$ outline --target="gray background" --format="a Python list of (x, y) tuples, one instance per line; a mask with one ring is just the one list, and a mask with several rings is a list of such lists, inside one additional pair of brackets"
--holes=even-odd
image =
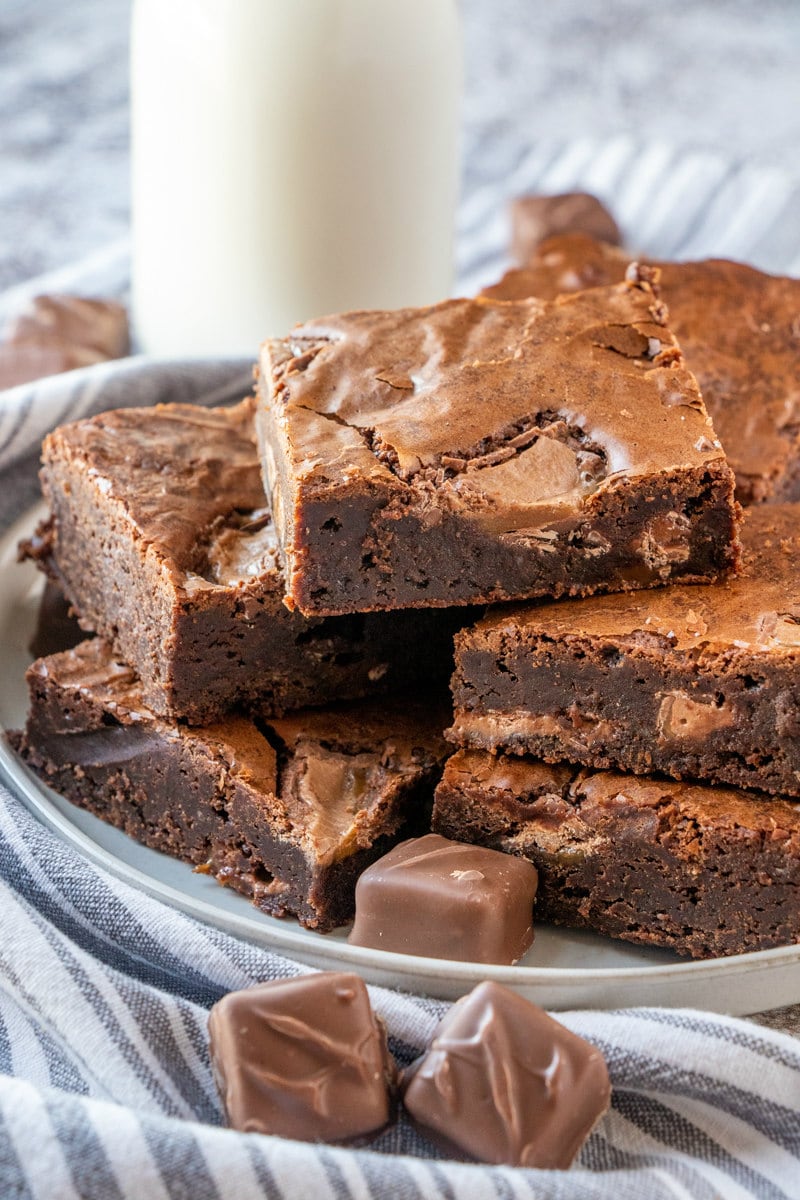
[[(462, 0), (467, 75), (464, 109), (465, 196), (478, 180), (501, 182), (518, 157), (542, 139), (613, 135), (622, 131), (682, 146), (712, 148), (731, 158), (750, 158), (800, 172), (800, 2), (796, 0), (663, 0), (658, 4), (624, 0)], [(128, 231), (127, 59), (130, 0), (0, 0), (0, 289), (83, 256)]]

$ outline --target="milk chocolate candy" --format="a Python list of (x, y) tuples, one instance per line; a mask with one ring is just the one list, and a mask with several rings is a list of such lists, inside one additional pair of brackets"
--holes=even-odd
[(621, 234), (618, 225), (609, 211), (595, 196), (580, 191), (555, 195), (536, 195), (520, 197), (511, 202), (512, 234), (512, 257), (521, 266), (526, 265), (542, 241), (554, 235), (568, 233), (582, 233), (602, 241), (617, 245), (621, 243)]
[(242, 1132), (256, 1132), (309, 1141), (354, 1142), (379, 1131), (393, 1119), (397, 1071), (387, 1047), (385, 1029), (371, 1009), (366, 987), (359, 977), (351, 973), (321, 972), (267, 983), (230, 993), (212, 1007), (209, 1019), (211, 1063), (230, 1126)]
[(356, 887), (356, 918), (349, 939), (351, 943), (400, 953), (481, 963), (511, 964), (517, 961), (533, 942), (532, 916), (538, 876), (531, 863), (511, 855), (450, 840), (434, 833), (401, 843), (362, 873)]
[(587, 1137), (610, 1104), (610, 1082), (602, 1053), (507, 987), (485, 981), (455, 1005), (441, 1022), (426, 1053), (404, 1073), (400, 1088), (406, 1110), (419, 1128), (449, 1153), (455, 1151), (486, 1162), (549, 1169), (566, 1169)]

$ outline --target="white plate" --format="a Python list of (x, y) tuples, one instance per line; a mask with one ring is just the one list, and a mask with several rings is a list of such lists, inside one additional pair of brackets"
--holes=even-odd
[[(800, 1002), (800, 945), (719, 959), (688, 963), (669, 953), (640, 948), (587, 933), (538, 927), (535, 944), (520, 963), (512, 967), (486, 966), (405, 956), (347, 945), (343, 934), (320, 935), (303, 929), (291, 919), (280, 920), (261, 914), (247, 900), (186, 865), (143, 846), (71, 804), (43, 785), (17, 758), (0, 738), (0, 767), (21, 799), (40, 819), (87, 858), (132, 885), (185, 912), (227, 932), (321, 968), (346, 967), (359, 971), (367, 981), (453, 1000), (487, 977), (505, 983), (539, 1004), (552, 1009), (646, 1005), (693, 1006), (740, 1015)], [(27, 515), (0, 540), (0, 651), (5, 685), (0, 696), (0, 724), (4, 730), (24, 724), (27, 696), (23, 675), (31, 656), (26, 648), (34, 627), (43, 578), (31, 564), (16, 565), (16, 543), (33, 529), (39, 510)]]

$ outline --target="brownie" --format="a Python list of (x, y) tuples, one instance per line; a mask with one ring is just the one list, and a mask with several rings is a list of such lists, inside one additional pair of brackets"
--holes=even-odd
[[(767, 500), (800, 500), (800, 439), (798, 349), (798, 315), (800, 311), (800, 280), (766, 274), (743, 264), (721, 260), (679, 263), (659, 262), (660, 284), (669, 312), (670, 325), (700, 386), (706, 406), (735, 473), (738, 499), (745, 504)], [(484, 294), (496, 298), (516, 299), (533, 296), (549, 299), (561, 293), (614, 283), (623, 278), (631, 256), (615, 247), (582, 235), (555, 237), (544, 243), (527, 269), (509, 272), (501, 282)]]
[(44, 337), (33, 337), (21, 342), (0, 342), (0, 389), (9, 388), (45, 377), (107, 361), (105, 357), (93, 349), (69, 344), (61, 340)]
[(59, 428), (44, 441), (41, 480), (52, 514), (26, 550), (59, 583), (85, 629), (103, 635), (139, 676), (147, 706), (162, 715), (198, 723), (215, 719), (236, 702), (256, 702), (261, 712), (275, 712), (400, 688), (423, 679), (446, 678), (452, 668), (452, 634), (458, 614), (407, 613), (308, 620), (289, 612), (282, 603), (284, 586), (275, 537), (261, 481), (249, 400), (232, 408), (204, 409), (184, 404), (114, 411)]
[(399, 840), (428, 827), (431, 797), (446, 751), (441, 732), (447, 716), (436, 703), (398, 699), (308, 711), (270, 720), (232, 716), (200, 730), (163, 720), (149, 711), (134, 673), (98, 637), (71, 650), (34, 662), (28, 672), (31, 703), (26, 730), (15, 739), (21, 756), (46, 783), (71, 801), (149, 846), (190, 863), (251, 898), (260, 909), (272, 915), (295, 914), (302, 924), (325, 931), (352, 919), (357, 874)]
[[(546, 300), (553, 300), (560, 295), (597, 287), (613, 285), (624, 279), (627, 268), (634, 257), (630, 252), (604, 239), (599, 239), (588, 231), (572, 231), (555, 233), (539, 241), (524, 264), (505, 273), (499, 282), (484, 289), (480, 295), (493, 299), (518, 300), (534, 297)], [(674, 330), (674, 316), (670, 310), (670, 328)]]
[(552, 195), (534, 195), (518, 197), (511, 202), (511, 254), (515, 262), (524, 267), (534, 256), (541, 242), (554, 235), (578, 232), (618, 246), (622, 239), (619, 228), (611, 213), (596, 196), (583, 192), (571, 192)]
[(640, 774), (656, 770), (677, 778), (692, 778), (800, 797), (800, 504), (758, 506), (748, 511), (743, 532), (745, 568), (736, 579), (702, 588), (677, 586), (642, 596), (598, 597), (572, 603), (517, 607), (489, 615), (456, 637), (456, 671), (452, 680), (456, 714), (450, 736), (460, 745), (532, 755), (551, 761), (567, 760), (600, 768), (615, 767)]
[(88, 298), (65, 294), (42, 294), (31, 299), (27, 306), (10, 320), (4, 332), (6, 341), (18, 343), (42, 337), (49, 337), (73, 345), (92, 349), (107, 359), (123, 358), (129, 351), (130, 344), (127, 311), (123, 305), (112, 300)]
[(734, 565), (736, 552), (732, 475), (708, 419), (695, 380), (685, 368), (646, 274), (634, 272), (627, 283), (546, 303), (457, 300), (418, 310), (349, 313), (296, 328), (289, 337), (263, 346), (257, 421), (268, 488), (286, 569), (287, 604), (309, 614), (490, 602), (545, 595), (571, 595), (646, 587), (679, 578), (706, 581)]
[(433, 828), (444, 835), (529, 858), (538, 870), (537, 918), (594, 931), (636, 943), (667, 948), (697, 958), (735, 954), (800, 942), (800, 806), (784, 799), (758, 799), (743, 791), (622, 775), (462, 749), (448, 761), (435, 798)]
[(127, 312), (123, 306), (113, 301), (83, 298), (69, 295), (40, 295), (32, 299), (27, 306), (11, 320), (5, 329), (0, 347), (0, 388), (8, 387), (49, 375), (125, 356), (130, 348)]

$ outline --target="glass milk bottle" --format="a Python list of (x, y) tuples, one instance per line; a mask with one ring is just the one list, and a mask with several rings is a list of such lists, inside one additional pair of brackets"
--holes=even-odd
[(452, 286), (453, 224), (457, 196), (461, 47), (456, 0), (135, 0), (132, 31), (132, 276), (134, 325), (143, 351), (166, 355), (254, 355), (264, 337), (285, 334), (295, 322), (342, 310), (426, 304), (446, 297)]

